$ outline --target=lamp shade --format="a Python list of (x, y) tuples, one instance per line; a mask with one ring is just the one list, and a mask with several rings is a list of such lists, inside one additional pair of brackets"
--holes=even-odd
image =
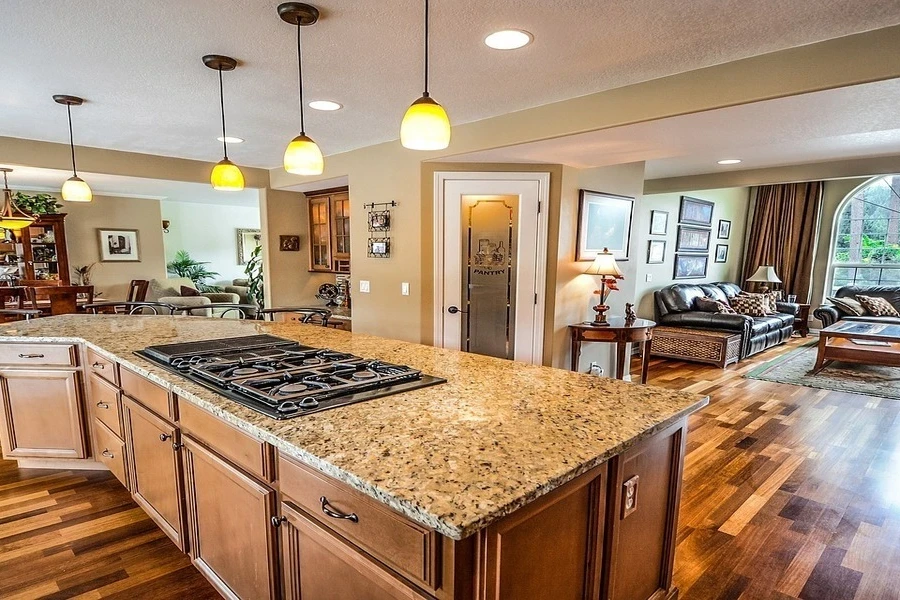
[(616, 279), (624, 279), (624, 275), (619, 268), (613, 254), (608, 251), (605, 247), (603, 252), (597, 254), (593, 262), (585, 272), (586, 274), (597, 275), (607, 277), (612, 277)]
[(92, 199), (92, 190), (86, 182), (77, 176), (73, 176), (64, 182), (61, 191), (62, 200), (73, 202), (90, 202)]
[(300, 134), (291, 141), (285, 151), (284, 156), (284, 167), (287, 172), (300, 175), (317, 175), (322, 174), (324, 167), (324, 162), (323, 155), (317, 144), (309, 137), (304, 134)]
[(773, 266), (760, 266), (747, 281), (752, 282), (758, 282), (781, 283), (782, 281), (777, 275)]
[(227, 159), (224, 159), (215, 165), (212, 171), (210, 180), (212, 185), (215, 190), (224, 191), (240, 191), (244, 189), (244, 177), (238, 166)]
[(429, 97), (423, 95), (410, 106), (405, 115), (401, 124), (400, 136), (402, 145), (407, 148), (415, 150), (438, 150), (447, 148), (450, 142), (451, 134), (451, 125), (448, 115), (441, 105)]

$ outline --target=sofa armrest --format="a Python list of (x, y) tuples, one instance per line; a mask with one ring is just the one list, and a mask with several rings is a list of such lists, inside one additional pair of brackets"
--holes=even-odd
[(833, 305), (822, 305), (813, 311), (815, 318), (821, 321), (824, 327), (827, 327), (837, 322), (841, 316), (838, 310)]
[(742, 334), (749, 333), (753, 321), (752, 317), (736, 314), (715, 313), (699, 311), (687, 311), (676, 313), (670, 313), (660, 318), (660, 324), (667, 326), (697, 328), (731, 331)]
[(795, 317), (799, 314), (800, 306), (796, 303), (784, 302), (776, 302), (776, 308), (777, 312), (782, 313), (794, 315)]

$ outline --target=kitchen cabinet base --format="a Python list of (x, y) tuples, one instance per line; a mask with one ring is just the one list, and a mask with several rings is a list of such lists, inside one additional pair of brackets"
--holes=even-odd
[(106, 471), (110, 470), (105, 465), (95, 460), (89, 459), (69, 459), (47, 458), (21, 458), (15, 459), (20, 469), (42, 469), (65, 470), (85, 470)]

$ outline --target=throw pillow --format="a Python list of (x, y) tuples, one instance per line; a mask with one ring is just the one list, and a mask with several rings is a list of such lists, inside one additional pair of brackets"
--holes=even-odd
[(849, 297), (837, 298), (839, 297), (828, 297), (827, 300), (831, 302), (836, 307), (846, 314), (853, 316), (864, 316), (866, 313), (866, 309), (861, 303), (854, 299)]
[(695, 309), (704, 312), (727, 314), (735, 314), (735, 310), (730, 307), (727, 303), (708, 297), (697, 297), (694, 302)]
[(857, 295), (856, 298), (863, 307), (871, 314), (875, 316), (883, 316), (900, 317), (900, 313), (885, 299), (883, 298), (861, 295)]
[(743, 292), (735, 297), (750, 297), (759, 299), (763, 306), (764, 314), (773, 314), (777, 312), (776, 302), (772, 292), (766, 293), (755, 293)]
[(194, 297), (201, 296), (201, 294), (198, 290), (191, 287), (185, 286), (180, 286), (180, 295), (183, 297)]
[(737, 313), (753, 317), (762, 317), (769, 314), (768, 307), (768, 299), (760, 294), (742, 294), (731, 299), (731, 306)]

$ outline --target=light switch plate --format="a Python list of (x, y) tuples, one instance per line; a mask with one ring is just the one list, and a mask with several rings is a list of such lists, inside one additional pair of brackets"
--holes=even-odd
[(370, 282), (367, 280), (360, 280), (360, 292), (363, 293), (369, 293), (370, 291)]
[(652, 274), (648, 273), (647, 273), (645, 277), (645, 281), (647, 282), (651, 282), (652, 280)]
[(410, 284), (407, 282), (402, 282), (401, 285), (401, 295), (405, 296), (409, 296), (410, 294)]

